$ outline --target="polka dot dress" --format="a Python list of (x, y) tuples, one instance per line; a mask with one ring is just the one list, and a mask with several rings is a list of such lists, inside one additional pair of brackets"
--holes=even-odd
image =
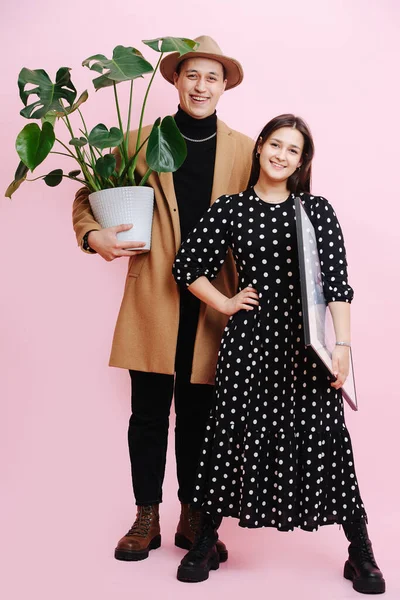
[[(312, 352), (304, 346), (294, 203), (294, 194), (280, 204), (270, 204), (259, 199), (252, 188), (242, 193), (217, 199), (179, 250), (174, 266), (174, 275), (177, 281), (189, 285), (202, 275), (211, 280), (215, 278), (224, 261), (228, 248), (232, 249), (239, 277), (239, 290), (251, 284), (259, 292), (260, 306), (252, 311), (240, 311), (230, 318), (222, 339), (217, 368), (214, 405), (208, 424), (198, 472), (193, 503), (219, 515), (237, 517), (242, 527), (275, 527), (284, 532), (297, 527), (311, 531), (324, 524), (343, 523), (366, 517), (359, 493), (350, 438), (344, 420), (342, 394), (330, 386), (327, 376), (313, 359)], [(347, 281), (347, 265), (341, 229), (331, 205), (323, 198), (300, 194), (302, 202), (316, 230), (326, 300), (352, 302), (353, 292)]]

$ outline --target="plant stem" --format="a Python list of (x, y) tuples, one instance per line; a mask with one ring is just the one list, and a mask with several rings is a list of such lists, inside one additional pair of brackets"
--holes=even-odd
[(91, 168), (93, 173), (93, 176), (95, 181), (101, 190), (102, 185), (100, 180), (95, 170), (96, 157), (95, 156), (92, 150), (92, 148), (89, 144), (90, 153), (90, 157), (85, 147), (82, 148), (82, 152), (87, 161), (91, 161), (90, 164), (88, 162), (84, 163)]
[(133, 80), (131, 80), (130, 85), (130, 92), (129, 103), (128, 112), (127, 125), (125, 139), (125, 147), (126, 157), (128, 157), (129, 134), (130, 129), (131, 113), (132, 108), (133, 90)]
[(72, 177), (68, 175), (64, 175), (63, 173), (63, 177), (66, 178), (70, 179), (74, 181), (77, 181), (87, 186), (87, 182), (86, 181), (81, 179), (77, 177)]
[[(71, 151), (71, 154), (77, 161), (80, 165), (83, 174), (85, 178), (88, 185), (93, 188), (93, 191), (100, 189), (98, 185), (92, 175), (89, 169), (91, 166), (87, 166), (83, 156), (79, 148), (77, 146), (75, 149), (76, 153), (76, 157)], [(74, 134), (67, 114), (61, 118), (65, 124), (72, 138), (74, 138)], [(66, 145), (59, 140), (56, 140), (65, 148), (70, 152)]]
[(152, 169), (150, 168), (149, 167), (145, 174), (141, 180), (139, 184), (139, 186), (144, 186), (146, 183), (148, 179), (152, 172)]
[[(81, 118), (83, 125), (83, 132), (81, 128), (80, 131), (85, 135), (87, 140), (89, 134), (88, 133), (87, 127), (82, 113), (79, 108), (77, 110)], [(91, 157), (91, 165), (94, 172), (94, 168), (96, 159), (93, 147), (89, 144), (89, 149)]]
[[(124, 132), (123, 126), (120, 109), (119, 104), (117, 91), (116, 84), (117, 83), (113, 82), (114, 94), (117, 111), (119, 127), (122, 133)], [(126, 163), (128, 159), (127, 155), (125, 152), (125, 146), (123, 142), (119, 147), (122, 151), (121, 160), (122, 158), (126, 165)]]
[(130, 158), (128, 163), (120, 175), (120, 177), (124, 177), (135, 159), (137, 155), (148, 140), (150, 136), (147, 136), (145, 140), (142, 143), (140, 147), (137, 152), (135, 152), (134, 156)]
[(27, 179), (26, 177), (25, 181), (32, 182), (36, 181), (40, 179), (44, 179), (46, 176), (47, 175), (42, 175), (32, 179)]
[(73, 139), (75, 137), (73, 132), (71, 124), (69, 120), (68, 115), (66, 115), (61, 119), (64, 120), (65, 118), (65, 123), (70, 134)]
[[(71, 158), (71, 156), (72, 155), (60, 152), (54, 151), (50, 151), (50, 154), (53, 154), (65, 156), (69, 158)], [(77, 158), (73, 156), (72, 156), (73, 158)]]
[(115, 82), (113, 82), (114, 95), (115, 99), (116, 106), (117, 110), (118, 120), (120, 129), (123, 133), (123, 126), (122, 121), (119, 104), (117, 91)]
[[(78, 161), (80, 162), (83, 174), (84, 174), (85, 178), (88, 182), (96, 191), (99, 187), (91, 173), (87, 167), (87, 164), (84, 157), (85, 156), (84, 151), (82, 152), (78, 146), (75, 149), (78, 157)], [(72, 138), (75, 138), (74, 134), (68, 115), (64, 115), (66, 116), (61, 119), (65, 120), (66, 125)], [(93, 168), (92, 164), (89, 168)]]
[(79, 162), (79, 160), (75, 154), (60, 140), (57, 138), (56, 137), (56, 141), (65, 148), (70, 156)]
[[(77, 177), (72, 177), (68, 175), (64, 174), (61, 176), (64, 178), (68, 178), (74, 181), (77, 181), (85, 185), (87, 185), (87, 182), (84, 180), (80, 179)], [(39, 176), (33, 179), (26, 179), (26, 181), (31, 182), (32, 182), (36, 181), (40, 179), (44, 179), (47, 175), (42, 175), (44, 176)]]
[[(126, 164), (128, 161), (128, 157), (125, 148), (124, 142), (118, 146), (120, 155), (121, 162), (120, 167), (120, 173), (124, 169)], [(117, 111), (119, 126), (121, 131), (123, 132), (123, 126), (120, 109), (119, 104), (117, 91), (115, 82), (113, 82), (114, 94)]]
[[(50, 154), (53, 154), (65, 156), (71, 158), (72, 158), (78, 162), (79, 166), (81, 166), (81, 164), (77, 157), (72, 154), (68, 154), (60, 152), (55, 151), (51, 151)], [(88, 163), (84, 163), (89, 167), (91, 167), (92, 166)], [(57, 141), (60, 143), (61, 143), (58, 139)]]
[(90, 161), (85, 163), (86, 164), (92, 168), (94, 168), (93, 160), (93, 156), (89, 156), (89, 155), (84, 147), (82, 149), (82, 153), (83, 155), (86, 159), (86, 161)]
[(155, 76), (161, 61), (164, 53), (160, 53), (160, 57), (154, 70), (148, 86), (145, 94), (142, 107), (139, 124), (138, 131), (135, 154), (136, 153), (140, 145), (140, 139), (142, 126), (144, 115), (146, 105), (149, 92)]
[[(102, 152), (97, 148), (94, 147), (89, 144), (90, 150), (94, 152), (97, 152), (99, 158), (100, 157), (102, 156)], [(86, 135), (86, 132), (84, 130), (80, 129), (78, 130), (84, 135)]]
[[(154, 70), (145, 94), (142, 107), (137, 134), (137, 139), (136, 143), (135, 156), (133, 161), (128, 170), (128, 179), (131, 181), (134, 177), (134, 171), (135, 171), (138, 158), (138, 153), (140, 148), (142, 147), (140, 143), (143, 123), (144, 114), (148, 96), (152, 84), (156, 73), (158, 69), (164, 53), (160, 53), (160, 57)], [(148, 175), (146, 179), (147, 182)]]
[(88, 132), (86, 124), (83, 116), (82, 113), (79, 108), (77, 109), (82, 121), (84, 129), (84, 136), (85, 134), (87, 138), (88, 136)]
[(96, 191), (101, 188), (99, 187), (87, 166), (83, 156), (79, 149), (77, 147), (77, 152), (81, 166), (83, 174), (84, 174), (85, 178), (88, 182), (94, 189)]

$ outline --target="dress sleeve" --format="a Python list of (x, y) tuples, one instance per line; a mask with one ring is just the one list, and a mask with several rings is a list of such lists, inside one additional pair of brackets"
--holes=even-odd
[(225, 260), (230, 242), (231, 234), (230, 222), (232, 217), (231, 196), (224, 196), (217, 199), (202, 217), (185, 242), (181, 245), (173, 266), (173, 274), (177, 283), (188, 286), (200, 277), (205, 276), (211, 281), (217, 276)]
[(344, 244), (343, 234), (334, 210), (328, 201), (324, 198), (315, 198), (315, 202), (311, 209), (311, 218), (315, 228), (317, 241), (317, 245), (321, 267), (322, 279), (324, 294), (327, 303), (337, 301), (350, 303), (353, 299), (354, 293), (352, 288), (348, 283), (346, 252)]

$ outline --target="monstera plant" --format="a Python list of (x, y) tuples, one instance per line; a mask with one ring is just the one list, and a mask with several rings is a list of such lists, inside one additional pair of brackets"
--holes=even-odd
[[(97, 74), (93, 82), (96, 91), (112, 86), (116, 112), (116, 124), (109, 128), (101, 122), (88, 132), (81, 108), (88, 99), (88, 92), (84, 91), (78, 98), (76, 89), (72, 82), (69, 68), (63, 67), (58, 70), (54, 84), (44, 70), (21, 69), (18, 79), (19, 94), (24, 106), (20, 113), (26, 119), (38, 121), (27, 124), (17, 136), (16, 148), (20, 161), (15, 173), (14, 179), (4, 194), (9, 198), (27, 178), (29, 171), (34, 172), (51, 153), (67, 157), (76, 163), (74, 168), (53, 170), (29, 180), (43, 179), (48, 186), (57, 186), (65, 177), (85, 185), (92, 192), (127, 186), (144, 186), (151, 172), (173, 172), (180, 167), (186, 156), (186, 145), (172, 117), (157, 118), (148, 137), (142, 139), (143, 118), (150, 89), (164, 53), (174, 51), (182, 55), (195, 49), (197, 43), (187, 38), (164, 37), (151, 40), (143, 40), (144, 44), (160, 54), (157, 64), (154, 68), (136, 48), (121, 46), (115, 47), (111, 59), (99, 53), (84, 60), (81, 64)], [(134, 79), (152, 74), (143, 99), (134, 155), (128, 156), (128, 132), (131, 127), (131, 116), (133, 97)], [(129, 82), (129, 106), (125, 122), (122, 117), (118, 92), (120, 84)], [(148, 170), (141, 178), (135, 172), (139, 152), (147, 142), (146, 157)], [(55, 130), (61, 121), (68, 137), (64, 139)]]

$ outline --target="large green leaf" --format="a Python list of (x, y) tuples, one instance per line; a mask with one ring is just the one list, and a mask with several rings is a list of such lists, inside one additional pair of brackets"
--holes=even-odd
[(49, 174), (44, 177), (44, 181), (47, 185), (51, 187), (55, 187), (59, 185), (61, 182), (63, 178), (63, 170), (61, 169), (52, 170)]
[[(19, 74), (18, 81), (18, 85), (21, 99), (26, 107), (19, 113), (26, 118), (35, 118), (39, 119), (45, 116), (48, 112), (53, 111), (65, 113), (62, 101), (65, 100), (71, 108), (76, 98), (77, 93), (70, 77), (70, 69), (66, 67), (62, 67), (57, 71), (56, 78), (56, 82), (52, 83), (47, 73), (43, 70), (32, 70), (23, 68)], [(31, 95), (36, 95), (39, 99), (29, 105), (28, 104)], [(26, 89), (27, 84), (37, 86), (30, 89)]]
[(44, 122), (41, 130), (37, 123), (32, 123), (25, 126), (22, 131), (18, 134), (16, 142), (16, 150), (22, 162), (32, 171), (41, 163), (43, 162), (50, 152), (55, 142), (55, 136), (53, 126), (48, 122)]
[(99, 54), (90, 57), (83, 61), (82, 65), (102, 75), (93, 80), (96, 89), (100, 89), (119, 82), (133, 80), (153, 71), (152, 65), (146, 61), (140, 52), (132, 47), (116, 46), (113, 51), (113, 58), (109, 59), (103, 55)]
[(116, 157), (112, 154), (106, 154), (106, 155), (98, 159), (95, 165), (95, 170), (97, 174), (106, 179), (110, 177), (113, 173), (116, 167)]
[(165, 37), (149, 40), (142, 40), (144, 44), (145, 44), (154, 50), (161, 53), (168, 52), (179, 52), (180, 55), (193, 51), (197, 48), (199, 44), (193, 40), (187, 38)]
[(99, 124), (93, 128), (88, 137), (89, 144), (94, 147), (100, 149), (110, 148), (115, 147), (122, 143), (123, 139), (123, 134), (119, 128), (113, 127), (109, 130), (107, 128), (104, 124)]
[(163, 120), (157, 119), (152, 128), (147, 146), (146, 159), (149, 167), (156, 172), (175, 172), (183, 163), (187, 154), (186, 144), (172, 116), (166, 116)]

